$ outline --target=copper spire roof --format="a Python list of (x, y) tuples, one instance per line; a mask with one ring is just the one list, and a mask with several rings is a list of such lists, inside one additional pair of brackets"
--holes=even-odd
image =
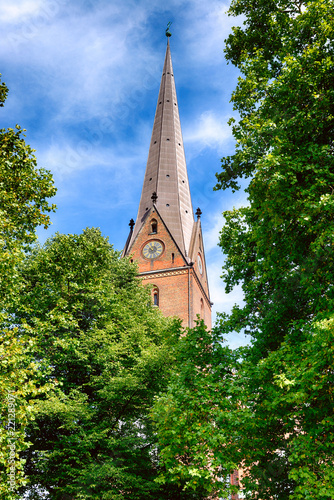
[(169, 42), (168, 38), (167, 47), (154, 122), (142, 192), (136, 222), (128, 248), (130, 249), (141, 227), (147, 213), (154, 203), (171, 234), (184, 255), (188, 256), (194, 220), (185, 157), (176, 93)]

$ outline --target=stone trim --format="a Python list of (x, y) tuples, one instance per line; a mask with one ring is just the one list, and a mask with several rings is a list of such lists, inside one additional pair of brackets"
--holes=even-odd
[(190, 268), (185, 268), (187, 269), (176, 271), (170, 271), (168, 270), (164, 272), (165, 271), (158, 270), (160, 271), (155, 271), (148, 273), (140, 273), (140, 276), (143, 280), (148, 279), (152, 279), (161, 277), (178, 275), (187, 274), (189, 269)]

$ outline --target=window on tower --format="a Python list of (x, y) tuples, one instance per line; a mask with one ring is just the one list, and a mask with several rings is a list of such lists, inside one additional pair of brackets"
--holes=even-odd
[(152, 219), (151, 222), (151, 234), (157, 234), (158, 225), (156, 220), (154, 219)]
[(154, 288), (153, 291), (153, 304), (155, 307), (159, 307), (159, 292), (158, 288)]
[(204, 302), (202, 297), (200, 300), (200, 318), (204, 320)]

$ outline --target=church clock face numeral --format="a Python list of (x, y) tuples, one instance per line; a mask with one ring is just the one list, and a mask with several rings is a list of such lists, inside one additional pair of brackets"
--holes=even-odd
[(145, 258), (150, 259), (154, 259), (158, 257), (162, 254), (163, 250), (163, 245), (158, 241), (156, 241), (152, 240), (145, 245), (143, 249), (143, 254)]

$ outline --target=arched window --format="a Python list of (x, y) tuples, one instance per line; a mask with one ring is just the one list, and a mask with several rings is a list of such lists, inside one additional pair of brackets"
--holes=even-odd
[(153, 290), (153, 306), (158, 307), (159, 307), (159, 291), (157, 287), (156, 286)]
[(200, 300), (200, 318), (204, 320), (204, 302), (202, 297)]
[(156, 220), (154, 219), (152, 219), (151, 222), (151, 234), (155, 234), (157, 233), (158, 225)]

